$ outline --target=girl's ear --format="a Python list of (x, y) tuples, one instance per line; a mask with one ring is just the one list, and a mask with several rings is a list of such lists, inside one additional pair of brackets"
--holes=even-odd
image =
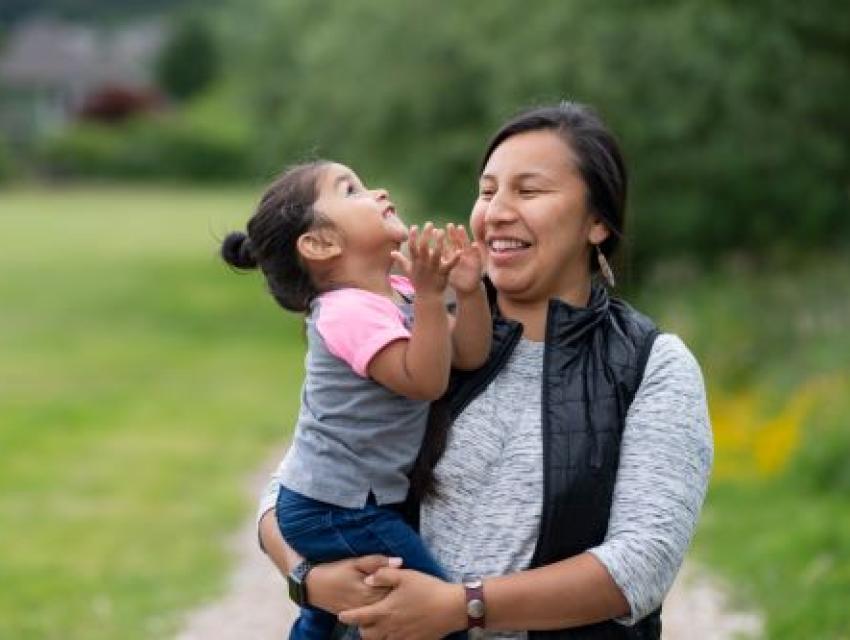
[(605, 241), (610, 236), (610, 230), (600, 217), (593, 216), (591, 220), (591, 225), (589, 233), (588, 240), (592, 245), (598, 245)]
[(304, 259), (314, 261), (325, 261), (339, 256), (342, 252), (342, 248), (337, 234), (333, 233), (326, 229), (314, 229), (299, 236), (296, 245), (298, 252)]

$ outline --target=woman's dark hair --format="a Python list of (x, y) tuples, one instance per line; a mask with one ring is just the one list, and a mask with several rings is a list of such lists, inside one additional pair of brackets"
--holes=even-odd
[[(608, 238), (599, 246), (607, 258), (614, 254), (623, 236), (627, 193), (627, 173), (624, 161), (617, 141), (596, 113), (589, 106), (565, 100), (556, 106), (541, 107), (524, 110), (503, 125), (490, 140), (480, 165), (481, 172), (494, 151), (507, 139), (522, 133), (543, 130), (550, 130), (558, 134), (577, 158), (579, 170), (588, 190), (588, 208), (602, 219), (610, 231)], [(591, 255), (591, 264), (595, 272), (596, 260)]]
[(328, 163), (324, 159), (292, 167), (279, 176), (267, 189), (247, 225), (247, 235), (242, 232), (231, 232), (223, 240), (220, 253), (224, 261), (233, 267), (244, 270), (260, 268), (265, 276), (270, 293), (281, 306), (291, 311), (305, 312), (318, 291), (308, 272), (302, 263), (296, 245), (298, 238), (305, 232), (323, 223), (320, 214), (313, 208), (318, 196), (318, 181)]

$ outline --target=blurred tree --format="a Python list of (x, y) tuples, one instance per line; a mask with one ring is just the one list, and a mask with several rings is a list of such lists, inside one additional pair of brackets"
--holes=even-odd
[(818, 0), (801, 6), (770, 0), (743, 5), (726, 1), (626, 2), (539, 0), (532, 7), (508, 0), (488, 2), (436, 0), (429, 4), (367, 0), (356, 3), (254, 0), (256, 9), (249, 18), (240, 2), (240, 25), (231, 30), (231, 49), (248, 108), (259, 128), (258, 146), (270, 167), (294, 160), (313, 150), (338, 158), (419, 194), (428, 213), (464, 219), (475, 194), (476, 163), (488, 136), (501, 120), (525, 105), (573, 98), (596, 106), (623, 140), (633, 175), (631, 244), (639, 264), (666, 255), (686, 254), (708, 260), (732, 250), (762, 251), (850, 240), (848, 118), (850, 111), (850, 4)]
[(162, 88), (175, 99), (184, 100), (194, 96), (210, 86), (217, 77), (220, 70), (220, 60), (218, 46), (212, 31), (206, 23), (195, 17), (189, 17), (179, 21), (157, 60), (156, 68), (157, 78)]

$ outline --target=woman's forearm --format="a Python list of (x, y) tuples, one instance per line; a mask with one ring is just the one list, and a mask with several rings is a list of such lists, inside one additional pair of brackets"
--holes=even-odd
[(484, 584), (487, 628), (503, 630), (538, 630), (567, 628), (586, 625), (623, 616), (629, 613), (628, 602), (603, 565), (591, 554), (583, 553), (566, 560), (507, 576), (485, 579)]
[[(488, 629), (505, 631), (557, 629), (582, 626), (627, 615), (629, 611), (628, 603), (602, 564), (588, 552), (567, 560), (502, 577), (484, 579), (485, 624)], [(386, 638), (412, 640), (432, 640), (466, 628), (467, 620), (464, 590), (462, 586), (409, 570), (381, 569), (370, 580), (374, 585), (392, 589), (387, 597), (374, 605), (347, 610), (340, 614), (341, 621), (359, 626), (363, 639)]]
[(262, 548), (282, 574), (286, 575), (303, 560), (301, 556), (285, 543), (277, 523), (274, 510), (268, 510), (262, 516), (259, 523), (259, 535)]

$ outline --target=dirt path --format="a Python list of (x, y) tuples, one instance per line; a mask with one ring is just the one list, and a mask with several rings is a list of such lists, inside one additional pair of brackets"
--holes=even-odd
[[(235, 568), (223, 597), (188, 613), (176, 640), (283, 640), (296, 612), (285, 591), (284, 581), (257, 547), (255, 522), (252, 516), (240, 529), (231, 541)], [(665, 603), (663, 619), (663, 640), (730, 640), (744, 638), (758, 638), (762, 635), (763, 621), (757, 613), (733, 611), (730, 607), (731, 601), (722, 583), (691, 562), (687, 561)], [(251, 496), (256, 496), (269, 474), (264, 470), (250, 482)]]

